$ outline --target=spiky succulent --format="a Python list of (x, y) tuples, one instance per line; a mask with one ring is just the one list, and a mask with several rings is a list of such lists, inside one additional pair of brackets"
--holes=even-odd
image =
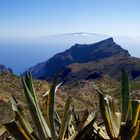
[(7, 129), (13, 136), (15, 138), (18, 140), (22, 139), (23, 140), (50, 140), (48, 139), (57, 140), (71, 140), (75, 139), (76, 140), (83, 139), (86, 137), (93, 137), (97, 134), (96, 129), (94, 129), (93, 125), (95, 122), (96, 117), (96, 113), (93, 113), (86, 110), (83, 116), (79, 119), (76, 114), (74, 110), (71, 106), (72, 98), (68, 97), (64, 108), (62, 120), (55, 109), (54, 111), (54, 105), (55, 95), (60, 84), (58, 86), (57, 83), (57, 76), (54, 80), (50, 89), (44, 96), (45, 100), (46, 100), (45, 104), (46, 108), (46, 118), (43, 116), (37, 100), (36, 94), (34, 89), (33, 82), (31, 75), (32, 74), (26, 74), (25, 78), (22, 78), (22, 80), (24, 91), (28, 105), (29, 110), (32, 118), (32, 120), (35, 125), (37, 129), (37, 133), (33, 130), (26, 117), (23, 111), (16, 100), (13, 95), (11, 99), (12, 107), (16, 115), (16, 119), (11, 122), (6, 124), (5, 125)]
[(129, 86), (129, 81), (127, 72), (123, 68), (122, 75), (122, 81), (121, 106), (121, 112), (116, 112), (115, 107), (114, 100), (109, 96), (97, 91), (99, 94), (99, 101), (102, 118), (103, 118), (106, 130), (108, 135), (111, 140), (135, 140), (137, 136), (139, 131), (140, 121), (140, 100), (132, 100), (131, 98)]
[(113, 99), (109, 96), (104, 94), (99, 91), (97, 91), (99, 95), (99, 105), (101, 114), (103, 119), (103, 123), (97, 124), (95, 121), (98, 113), (93, 113), (85, 110), (84, 114), (81, 118), (77, 116), (75, 110), (71, 107), (72, 98), (68, 96), (64, 109), (62, 118), (60, 118), (59, 114), (54, 108), (55, 95), (58, 89), (61, 84), (57, 85), (57, 76), (54, 80), (50, 89), (44, 96), (45, 100), (46, 112), (46, 117), (43, 116), (37, 100), (36, 94), (34, 88), (32, 79), (31, 74), (26, 74), (25, 78), (22, 78), (22, 80), (24, 91), (32, 119), (32, 121), (35, 125), (37, 129), (37, 133), (33, 130), (24, 113), (22, 109), (19, 105), (16, 99), (12, 95), (11, 101), (13, 109), (16, 115), (15, 119), (9, 123), (5, 124), (8, 131), (18, 140), (77, 140), (85, 140), (89, 139), (98, 140), (136, 140), (139, 130), (140, 122), (140, 100), (132, 100), (130, 95), (128, 75), (124, 69), (122, 72), (122, 91), (121, 112), (116, 112), (115, 104)]

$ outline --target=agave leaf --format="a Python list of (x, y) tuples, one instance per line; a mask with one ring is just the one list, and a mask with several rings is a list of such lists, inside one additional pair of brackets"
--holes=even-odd
[(55, 88), (55, 93), (56, 93), (58, 89), (62, 84), (64, 82), (60, 82)]
[(73, 121), (75, 128), (77, 128), (80, 122), (79, 118), (77, 117), (74, 107), (72, 110), (72, 115)]
[(73, 109), (71, 109), (70, 112), (69, 118), (66, 120), (68, 120), (68, 124), (66, 134), (67, 138), (68, 138), (74, 134), (77, 128), (74, 116), (73, 115)]
[(101, 114), (105, 124), (107, 132), (108, 132), (109, 136), (113, 139), (114, 135), (112, 129), (110, 120), (108, 114), (106, 107), (105, 100), (104, 99), (104, 95), (102, 93), (98, 92), (99, 94), (99, 103)]
[(51, 137), (50, 130), (47, 123), (46, 122), (42, 114), (41, 110), (37, 101), (37, 99), (34, 87), (32, 78), (31, 73), (27, 73), (25, 77), (25, 81), (30, 92), (34, 100), (35, 104), (38, 114), (39, 118), (40, 116), (41, 123), (45, 133), (45, 135), (48, 135), (46, 136), (50, 138)]
[(114, 133), (115, 137), (117, 137), (119, 133), (120, 126), (120, 122), (118, 122), (117, 116), (115, 110), (115, 105), (113, 100), (110, 96), (106, 96), (105, 98), (107, 107), (108, 113), (111, 123)]
[(58, 120), (60, 124), (62, 123), (59, 115), (57, 111), (55, 111), (55, 115), (57, 120)]
[[(82, 125), (82, 129), (81, 129), (81, 125), (79, 125), (80, 127), (79, 127), (80, 129), (77, 129), (76, 132), (68, 140), (79, 140), (79, 139), (83, 139), (85, 135), (86, 136), (93, 129), (93, 125), (95, 121), (96, 120), (97, 114), (95, 115), (94, 118), (92, 119), (92, 121), (89, 122), (90, 123), (85, 126)], [(81, 124), (83, 124), (83, 122)], [(85, 121), (84, 119), (83, 120)], [(83, 117), (83, 118), (85, 118)], [(87, 114), (86, 114), (87, 115)], [(89, 116), (89, 115), (88, 115)], [(87, 118), (87, 117), (86, 117)]]
[(81, 130), (83, 127), (89, 116), (89, 114), (88, 110), (85, 110), (84, 114), (78, 126), (77, 130), (80, 131), (81, 131)]
[(31, 140), (39, 140), (39, 139), (33, 131), (32, 127), (31, 127), (26, 118), (24, 113), (21, 108), (18, 104), (18, 103), (12, 94), (11, 101), (12, 107), (15, 113), (16, 113), (16, 117), (19, 121), (24, 130)]
[(54, 120), (56, 125), (60, 128), (62, 123), (61, 124), (61, 120), (57, 111), (55, 111), (55, 113)]
[(18, 104), (13, 95), (11, 98), (11, 101), (12, 107), (17, 116), (19, 117), (23, 124), (24, 126), (25, 124), (25, 127), (30, 134), (34, 131), (33, 130), (29, 123), (28, 122), (25, 118), (25, 114), (23, 112), (21, 108)]
[(28, 105), (32, 118), (33, 119), (40, 136), (41, 140), (46, 140), (49, 136), (49, 138), (51, 137), (49, 128), (48, 127), (47, 123), (46, 123), (44, 118), (42, 114), (38, 104), (35, 98), (37, 97), (33, 96), (36, 94), (34, 93), (30, 93), (33, 92), (33, 88), (30, 92), (29, 88), (30, 90), (33, 84), (32, 80), (31, 79), (31, 75), (30, 78), (28, 74), (27, 76), (26, 74), (25, 79), (23, 77), (22, 80), (24, 91)]
[[(93, 128), (95, 130), (93, 130), (95, 134), (99, 135), (101, 138), (108, 140), (109, 138), (106, 132), (105, 130), (104, 132), (105, 128), (103, 122), (99, 124), (98, 124), (95, 122), (94, 121)], [(88, 115), (90, 116), (86, 119), (88, 120), (86, 121), (84, 126), (88, 125), (96, 116), (97, 114), (97, 112), (93, 113), (92, 112)], [(104, 130), (103, 128), (104, 126)]]
[[(27, 81), (26, 82), (30, 81), (28, 82), (32, 84), (28, 87), (32, 90), (29, 92), (35, 92), (31, 94), (36, 98), (34, 99), (36, 107), (38, 114), (38, 116), (41, 121), (40, 121), (45, 134), (46, 136), (47, 134), (47, 138), (50, 138), (51, 136), (50, 130), (47, 123), (46, 122), (42, 114), (41, 110), (37, 101), (36, 94), (34, 88), (31, 74), (29, 74), (28, 78), (27, 76)], [(25, 79), (26, 81), (26, 76)]]
[(60, 129), (61, 125), (61, 123), (57, 120), (59, 119), (54, 118), (55, 125)]
[(103, 140), (110, 140), (109, 136), (107, 135), (106, 131), (104, 131), (103, 127), (100, 126), (100, 127), (95, 123), (93, 124), (94, 132), (94, 133), (99, 135)]
[(97, 113), (98, 112), (92, 113), (94, 112), (90, 112), (86, 121), (84, 125), (85, 126), (89, 124), (94, 118)]
[(117, 120), (119, 126), (118, 126), (120, 130), (121, 118), (121, 113), (120, 112), (116, 112)]
[(133, 126), (134, 128), (137, 124), (137, 122), (139, 118), (140, 114), (140, 101), (138, 100), (133, 100), (131, 101), (132, 105), (132, 114)]
[(74, 126), (71, 124), (72, 122), (71, 123), (72, 119), (71, 121), (72, 114), (72, 110), (70, 109), (68, 113), (67, 118), (66, 125), (67, 125), (65, 134), (63, 140), (64, 138), (64, 140), (69, 138), (75, 131)]
[(97, 117), (97, 114), (96, 114), (93, 120), (87, 125), (76, 135), (75, 140), (83, 139), (86, 135), (88, 135), (89, 132), (91, 132), (89, 131), (93, 129), (93, 125)]
[(57, 87), (57, 78), (59, 77), (56, 76), (52, 84), (51, 88), (47, 97), (46, 98), (46, 105), (47, 115), (46, 113), (47, 117), (47, 121), (49, 125), (51, 133), (52, 139), (56, 140), (57, 138), (57, 136), (54, 123), (54, 102), (55, 94), (58, 88), (61, 84), (60, 83)]
[(104, 97), (104, 96), (101, 92), (97, 92), (99, 93), (99, 104), (101, 112), (101, 114), (103, 118), (106, 128), (107, 131), (110, 138), (113, 139), (117, 137), (119, 133), (119, 124), (115, 110), (113, 99), (109, 96)]
[(43, 97), (47, 97), (46, 96), (48, 97), (50, 90), (48, 90), (44, 95), (43, 93)]
[(128, 75), (125, 69), (123, 69), (122, 72), (122, 98), (121, 96), (122, 102), (122, 117), (121, 121), (126, 123), (128, 120), (132, 120), (132, 115), (131, 102), (130, 89), (129, 84), (129, 80)]
[(75, 127), (75, 122), (73, 117), (73, 113), (71, 109), (70, 120), (69, 118), (68, 128), (68, 132), (69, 136), (73, 135), (75, 132), (77, 127)]
[[(55, 93), (56, 93), (58, 89), (62, 84), (64, 82), (59, 83), (55, 88)], [(50, 91), (49, 89), (43, 96), (43, 97), (47, 97), (45, 96), (49, 95)]]
[(132, 136), (131, 140), (135, 140), (136, 139), (140, 129), (140, 121), (137, 121), (137, 123), (134, 129), (133, 128)]
[[(53, 92), (51, 90), (49, 90), (43, 95), (45, 97), (45, 105), (46, 105), (45, 107), (47, 107), (45, 108), (46, 109), (46, 119), (47, 119), (47, 123), (50, 125), (49, 114), (51, 112), (49, 110), (50, 110), (49, 108), (50, 108), (50, 92)], [(55, 89), (52, 90), (54, 91), (54, 94), (51, 95), (51, 96), (55, 96), (56, 93), (58, 89), (61, 86), (62, 82), (56, 86), (57, 83), (57, 77), (54, 80), (52, 85), (51, 88), (53, 88), (54, 87)], [(54, 108), (54, 103), (51, 105), (51, 107), (53, 107)], [(52, 86), (54, 86), (52, 87)], [(53, 109), (54, 110), (54, 109)], [(54, 112), (54, 111), (53, 112)], [(54, 114), (54, 113), (53, 113)], [(57, 114), (58, 115), (58, 114)], [(59, 119), (60, 120), (60, 119)]]
[(31, 73), (26, 73), (25, 80), (27, 86), (29, 90), (32, 95), (32, 97), (33, 97), (35, 102), (37, 102), (37, 98), (35, 92), (34, 85), (33, 87), (33, 83), (32, 80), (33, 82), (32, 78)]
[(9, 133), (16, 139), (18, 140), (22, 139), (23, 140), (30, 140), (30, 139), (22, 128), (23, 127), (21, 127), (17, 124), (15, 120), (14, 120), (9, 123), (4, 124)]
[(55, 111), (54, 118), (55, 128), (57, 132), (60, 130), (61, 125), (61, 121), (58, 113), (56, 112), (58, 111)]
[(0, 126), (0, 137), (5, 133), (6, 133), (7, 130), (6, 129), (4, 125)]
[(63, 116), (62, 120), (62, 124), (60, 128), (59, 136), (59, 140), (63, 140), (65, 135), (66, 130), (69, 122), (70, 114), (70, 110), (72, 98), (70, 97), (68, 97), (68, 98), (65, 105)]

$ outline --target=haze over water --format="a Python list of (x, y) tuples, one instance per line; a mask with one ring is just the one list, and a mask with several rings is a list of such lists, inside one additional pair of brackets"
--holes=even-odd
[[(1, 0), (0, 5), (0, 64), (3, 64), (13, 69), (14, 72), (18, 74), (22, 72), (29, 67), (38, 63), (39, 62), (45, 61), (56, 53), (64, 50), (70, 47), (76, 43), (93, 43), (107, 37), (114, 37), (119, 36), (114, 40), (124, 48), (128, 49), (132, 56), (140, 57), (140, 27), (139, 29), (140, 21), (140, 0), (119, 0), (115, 1), (109, 0), (104, 1), (102, 0), (93, 0), (95, 1), (87, 0), (52, 0), (44, 0), (38, 1), (30, 0)], [(74, 34), (68, 34), (71, 33), (81, 33), (79, 37)], [(86, 33), (93, 33), (97, 34), (97, 36), (90, 34), (86, 35)], [(83, 37), (82, 33), (85, 33)]]

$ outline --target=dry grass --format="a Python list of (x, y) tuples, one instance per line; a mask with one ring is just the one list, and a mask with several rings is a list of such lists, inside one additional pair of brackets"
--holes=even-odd
[[(78, 114), (82, 114), (85, 109), (88, 109), (92, 111), (96, 111), (99, 110), (98, 105), (98, 95), (95, 91), (94, 89), (98, 89), (109, 95), (113, 96), (117, 104), (118, 107), (120, 103), (119, 101), (120, 85), (119, 83), (108, 76), (105, 76), (97, 80), (82, 81), (62, 86), (59, 90), (57, 94), (56, 93), (55, 107), (61, 115), (62, 109), (68, 96), (72, 96), (73, 100), (72, 104), (75, 108)], [(0, 124), (8, 122), (14, 118), (15, 117), (11, 107), (10, 100), (10, 98), (12, 94), (14, 95), (25, 110), (25, 113), (29, 115), (28, 109), (23, 91), (20, 77), (18, 77), (14, 75), (6, 74), (0, 74)], [(49, 85), (46, 81), (34, 80), (35, 87), (39, 103), (44, 113), (45, 104), (44, 106), (44, 100), (42, 95), (49, 89)], [(140, 93), (138, 89), (134, 87), (136, 93)], [(135, 98), (136, 98), (140, 97), (135, 94)], [(31, 122), (31, 118), (27, 115), (28, 118)]]

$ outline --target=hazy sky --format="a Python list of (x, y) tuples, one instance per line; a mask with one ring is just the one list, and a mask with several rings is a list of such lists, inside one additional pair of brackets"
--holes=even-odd
[(140, 36), (140, 0), (0, 0), (0, 37), (32, 37), (45, 36), (53, 34), (69, 33), (74, 32), (81, 32), (100, 33), (113, 35)]

